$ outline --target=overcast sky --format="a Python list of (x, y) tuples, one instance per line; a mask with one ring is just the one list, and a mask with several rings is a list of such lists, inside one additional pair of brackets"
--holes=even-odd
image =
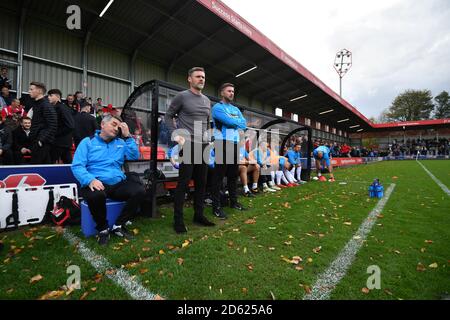
[(378, 116), (393, 100), (398, 94), (407, 89), (430, 89), (435, 96), (444, 90), (450, 91), (450, 0), (382, 0), (372, 1), (350, 0), (319, 0), (315, 1), (299, 0), (222, 0), (231, 8), (273, 41), (336, 92), (339, 93), (339, 78), (333, 67), (336, 52), (344, 48), (353, 52), (353, 67), (343, 79), (343, 97), (367, 117)]

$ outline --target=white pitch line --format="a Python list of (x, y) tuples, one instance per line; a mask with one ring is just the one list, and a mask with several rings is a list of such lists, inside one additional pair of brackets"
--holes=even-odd
[(428, 174), (441, 188), (447, 195), (448, 196), (450, 196), (450, 190), (439, 180), (424, 166), (421, 162), (417, 161), (419, 164)]
[(321, 274), (316, 282), (313, 286), (310, 293), (304, 296), (304, 300), (326, 300), (330, 298), (331, 293), (347, 272), (354, 260), (357, 253), (360, 249), (371, 230), (377, 219), (377, 217), (382, 211), (390, 197), (396, 185), (395, 184), (391, 184), (384, 196), (370, 213), (366, 219), (360, 226), (356, 233), (339, 254), (337, 258), (333, 261), (326, 271)]
[(154, 300), (159, 296), (150, 292), (129, 274), (122, 269), (117, 269), (112, 266), (107, 259), (91, 250), (87, 246), (83, 241), (68, 230), (64, 228), (64, 237), (71, 245), (77, 245), (78, 250), (82, 257), (94, 267), (97, 272), (101, 274), (106, 273), (106, 276), (127, 292), (134, 300)]

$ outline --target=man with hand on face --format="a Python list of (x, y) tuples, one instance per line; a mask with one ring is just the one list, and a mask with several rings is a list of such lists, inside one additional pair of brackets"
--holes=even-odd
[[(101, 130), (96, 132), (94, 136), (83, 139), (76, 150), (72, 164), (72, 172), (81, 185), (80, 193), (87, 202), (90, 211), (93, 216), (98, 232), (98, 241), (100, 245), (107, 245), (110, 233), (122, 238), (131, 239), (132, 236), (125, 227), (125, 223), (136, 214), (141, 200), (145, 194), (144, 186), (138, 182), (127, 179), (121, 168), (125, 160), (139, 160), (139, 154), (138, 147), (130, 134), (128, 126), (118, 116), (106, 115), (101, 122)], [(111, 230), (109, 230), (106, 215), (106, 198), (127, 202)], [(121, 136), (118, 135), (121, 130)]]

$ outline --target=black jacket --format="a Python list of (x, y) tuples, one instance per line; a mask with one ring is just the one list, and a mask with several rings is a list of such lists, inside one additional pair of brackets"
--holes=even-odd
[(5, 152), (11, 150), (12, 146), (12, 134), (10, 128), (5, 125), (4, 123), (0, 123), (0, 149), (2, 149), (4, 153)]
[(45, 143), (52, 144), (54, 141), (57, 130), (57, 115), (55, 109), (49, 102), (47, 97), (45, 97), (33, 103), (33, 110), (31, 130), (30, 134), (30, 138), (32, 142), (40, 141)]
[(68, 106), (60, 102), (55, 105), (54, 107), (57, 113), (58, 125), (54, 143), (53, 144), (58, 147), (66, 147), (70, 148), (72, 145), (72, 139), (73, 133), (75, 126), (74, 118), (73, 117), (72, 112)]
[(21, 126), (19, 127), (13, 131), (13, 147), (15, 152), (20, 152), (22, 148), (31, 149), (31, 144), (30, 135), (27, 136), (27, 135)]
[(75, 120), (74, 141), (77, 146), (81, 141), (82, 140), (87, 137), (93, 136), (98, 127), (97, 122), (95, 117), (86, 112), (81, 112), (76, 115)]

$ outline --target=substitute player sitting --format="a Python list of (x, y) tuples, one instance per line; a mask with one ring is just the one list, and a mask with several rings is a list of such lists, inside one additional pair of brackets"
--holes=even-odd
[(330, 174), (329, 182), (334, 182), (335, 180), (333, 173), (333, 168), (331, 162), (331, 153), (329, 148), (325, 146), (319, 146), (313, 151), (313, 155), (315, 160), (318, 179), (322, 181), (326, 181), (325, 177), (322, 178), (322, 172), (321, 174), (322, 167), (327, 168)]

